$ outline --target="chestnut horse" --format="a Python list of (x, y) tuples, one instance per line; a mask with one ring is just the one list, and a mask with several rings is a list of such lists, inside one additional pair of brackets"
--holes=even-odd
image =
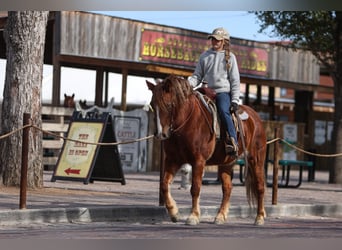
[[(177, 222), (179, 218), (177, 205), (170, 192), (170, 186), (177, 172), (183, 164), (188, 163), (192, 166), (192, 182), (190, 191), (192, 196), (192, 210), (185, 224), (194, 225), (200, 223), (200, 208), (199, 199), (205, 165), (219, 165), (218, 175), (222, 183), (222, 201), (214, 222), (221, 225), (227, 220), (229, 209), (229, 203), (232, 187), (232, 171), (236, 158), (225, 153), (223, 140), (217, 139), (213, 125), (213, 119), (210, 112), (200, 100), (186, 79), (172, 75), (157, 84), (146, 81), (148, 87), (152, 92), (151, 105), (155, 113), (156, 137), (164, 142), (165, 163), (164, 174), (161, 182), (161, 191), (170, 217), (173, 222)], [(255, 225), (263, 225), (265, 216), (264, 199), (265, 186), (264, 165), (266, 150), (266, 137), (262, 122), (257, 113), (252, 108), (240, 104), (239, 111), (247, 112), (248, 118), (242, 121), (244, 139), (239, 132), (239, 154), (247, 153), (247, 174), (245, 181), (247, 200), (250, 205), (257, 203), (257, 214), (255, 220)], [(242, 150), (242, 139), (247, 150)]]

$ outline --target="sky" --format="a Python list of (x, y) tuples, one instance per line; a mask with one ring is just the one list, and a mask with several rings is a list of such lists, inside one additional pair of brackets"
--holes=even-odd
[(94, 13), (99, 13), (107, 15), (131, 19), (165, 25), (194, 30), (197, 31), (211, 33), (214, 28), (221, 27), (226, 28), (232, 37), (252, 40), (261, 41), (266, 41), (275, 40), (275, 38), (264, 34), (258, 33), (259, 25), (255, 16), (255, 15), (246, 11), (110, 11), (104, 12), (98, 11), (94, 11)]
[[(187, 29), (209, 33), (214, 29), (218, 27), (223, 27), (227, 29), (231, 37), (259, 41), (270, 41), (279, 40), (279, 38), (269, 36), (265, 34), (258, 33), (259, 25), (254, 15), (245, 11), (105, 11), (93, 11), (96, 13), (141, 21)], [(94, 98), (95, 72), (86, 70), (75, 70), (68, 68), (62, 68), (61, 83), (61, 101), (64, 100), (64, 94), (70, 95), (75, 93), (75, 100), (86, 100), (89, 104)], [(148, 104), (150, 101), (151, 94), (144, 83), (146, 79), (154, 81), (149, 78), (144, 79), (137, 77), (130, 76), (128, 79), (127, 94), (127, 103)], [(43, 102), (50, 102), (52, 93), (52, 66), (44, 65), (42, 97)], [(113, 97), (116, 103), (121, 103), (121, 74), (109, 74), (109, 100)], [(0, 60), (0, 90), (3, 94), (3, 88), (5, 77), (5, 60)], [(137, 82), (143, 82), (143, 84), (134, 84)], [(110, 84), (113, 82), (118, 84)]]

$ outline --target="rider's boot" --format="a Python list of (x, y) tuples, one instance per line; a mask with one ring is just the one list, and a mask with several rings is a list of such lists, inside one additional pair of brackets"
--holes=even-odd
[(238, 154), (238, 145), (234, 138), (235, 137), (227, 137), (226, 143), (225, 144), (225, 148), (226, 154), (234, 156), (237, 156)]

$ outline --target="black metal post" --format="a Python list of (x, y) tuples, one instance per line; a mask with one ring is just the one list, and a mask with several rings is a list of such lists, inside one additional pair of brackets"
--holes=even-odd
[[(22, 159), (21, 170), (20, 191), (20, 201), (19, 208), (22, 209), (26, 209), (26, 204), (27, 184), (28, 163), (28, 155), (29, 135), (29, 131), (30, 127), (28, 127), (23, 129), (22, 144)], [(23, 120), (23, 125), (25, 126), (29, 124), (30, 116), (30, 114), (24, 113)]]

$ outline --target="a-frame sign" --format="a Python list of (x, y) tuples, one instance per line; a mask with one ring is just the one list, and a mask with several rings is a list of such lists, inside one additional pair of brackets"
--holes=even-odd
[[(85, 119), (80, 112), (75, 111), (71, 119), (67, 135), (68, 140), (64, 141), (63, 147), (51, 180), (53, 183), (57, 180), (64, 180), (83, 181), (85, 185), (95, 180), (119, 182), (125, 186), (125, 180), (120, 159), (118, 148), (117, 148), (115, 135), (111, 117), (109, 113), (87, 112)], [(109, 145), (96, 145), (96, 143), (109, 143)]]

